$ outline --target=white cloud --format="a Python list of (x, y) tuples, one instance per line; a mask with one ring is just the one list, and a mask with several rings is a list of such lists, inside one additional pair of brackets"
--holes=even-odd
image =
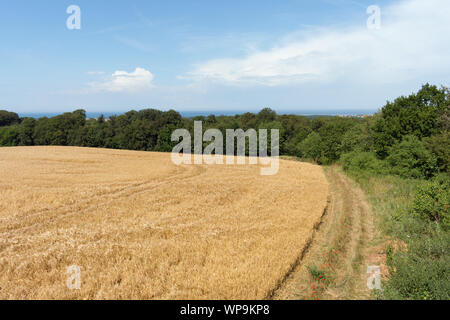
[(120, 71), (116, 71), (109, 77), (105, 79), (101, 82), (90, 83), (91, 88), (96, 91), (121, 92), (133, 92), (145, 90), (153, 87), (152, 83), (154, 76), (151, 72), (143, 68), (138, 67), (132, 72)]
[(363, 82), (369, 84), (377, 84), (398, 83), (411, 80), (427, 80), (431, 77), (450, 75), (450, 0), (403, 0), (389, 6), (381, 8), (381, 30), (368, 30), (365, 21), (360, 21), (357, 27), (318, 28), (289, 35), (268, 50), (260, 50), (241, 58), (225, 58), (209, 60), (196, 66), (193, 70), (183, 77), (200, 81), (204, 80), (235, 85), (253, 85), (276, 86), (297, 83)]

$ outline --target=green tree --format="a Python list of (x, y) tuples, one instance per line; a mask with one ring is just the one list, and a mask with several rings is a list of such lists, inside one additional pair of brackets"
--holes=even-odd
[(182, 120), (182, 116), (176, 111), (174, 110), (170, 110), (168, 111), (163, 113), (162, 118), (164, 125), (170, 125), (179, 126)]
[(311, 159), (315, 161), (315, 162), (319, 162), (322, 157), (322, 139), (320, 135), (316, 132), (311, 132), (306, 139), (301, 142), (298, 149), (299, 149), (299, 154), (300, 154), (302, 158)]
[(21, 122), (19, 117), (18, 114), (17, 114), (13, 112), (9, 112), (5, 110), (0, 110), (0, 127), (3, 126), (7, 126)]
[(165, 126), (160, 130), (158, 137), (157, 145), (155, 149), (158, 151), (165, 152), (170, 152), (172, 151), (174, 147), (178, 142), (172, 142), (171, 139), (172, 132), (178, 128), (173, 124), (169, 124)]
[[(284, 144), (285, 138), (285, 131), (282, 125), (279, 121), (272, 121), (270, 122), (263, 122), (259, 124), (257, 132), (259, 139), (259, 134), (258, 134), (260, 129), (266, 129), (267, 131), (267, 149), (269, 156), (271, 153), (272, 140), (272, 136), (271, 134), (272, 130), (278, 130), (279, 132), (279, 136), (278, 147), (280, 147)], [(246, 152), (248, 155), (248, 145), (247, 143), (246, 148), (247, 148)], [(236, 149), (237, 145), (235, 145)]]
[(389, 164), (390, 164), (392, 173), (407, 178), (431, 178), (437, 171), (436, 160), (415, 135), (406, 135), (402, 141), (396, 144), (389, 149), (389, 155), (386, 159)]
[(257, 115), (258, 122), (271, 122), (275, 120), (276, 118), (276, 112), (273, 110), (269, 108), (265, 108), (261, 110)]
[(17, 146), (19, 143), (19, 131), (18, 126), (14, 125), (16, 126), (8, 126), (0, 127), (0, 146)]
[(368, 152), (373, 150), (373, 138), (371, 134), (370, 129), (367, 122), (356, 125), (345, 132), (342, 137), (341, 142), (340, 152), (347, 153), (353, 151), (359, 151)]
[(217, 121), (217, 120), (214, 114), (209, 115), (206, 119), (206, 123), (210, 125), (212, 125), (218, 122)]
[(28, 117), (23, 119), (19, 127), (18, 132), (19, 130), (18, 135), (19, 145), (24, 146), (29, 146), (34, 144), (33, 137), (33, 136), (36, 120)]
[(241, 115), (240, 114), (239, 122), (239, 126), (244, 130), (246, 130), (250, 128), (256, 128), (257, 126), (257, 122), (258, 120), (256, 115), (248, 112)]
[(350, 118), (343, 118), (337, 117), (326, 120), (324, 124), (320, 128), (318, 132), (321, 138), (321, 153), (322, 155), (320, 161), (323, 164), (329, 164), (338, 160), (342, 153), (341, 148), (341, 144), (343, 137), (349, 129), (353, 127), (358, 120)]
[(377, 154), (382, 158), (387, 157), (389, 147), (402, 140), (402, 137), (406, 135), (413, 135), (419, 138), (428, 137), (439, 132), (442, 128), (441, 114), (450, 104), (449, 98), (445, 88), (438, 89), (436, 86), (425, 84), (418, 92), (407, 97), (403, 96), (394, 100), (394, 102), (389, 102), (383, 107), (381, 116), (375, 124), (374, 129), (374, 141)]
[(445, 131), (440, 134), (434, 135), (430, 137), (424, 139), (423, 142), (425, 146), (432, 155), (436, 158), (439, 171), (444, 172), (450, 172), (450, 131)]

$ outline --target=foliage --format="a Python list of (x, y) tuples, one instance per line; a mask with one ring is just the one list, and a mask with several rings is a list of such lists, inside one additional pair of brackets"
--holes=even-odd
[[(389, 275), (382, 285), (382, 290), (375, 295), (379, 299), (413, 299), (426, 300), (441, 299), (448, 300), (450, 291), (450, 276), (448, 267), (450, 263), (450, 231), (445, 228), (443, 223), (426, 218), (417, 213), (415, 207), (421, 212), (434, 212), (438, 207), (435, 201), (434, 196), (429, 196), (428, 187), (425, 187), (427, 197), (418, 201), (418, 195), (423, 194), (420, 190), (432, 182), (416, 179), (407, 179), (396, 176), (384, 175), (366, 175), (349, 171), (350, 175), (357, 180), (367, 194), (380, 221), (381, 230), (391, 239), (396, 239), (386, 246), (386, 263), (388, 267)], [(433, 178), (433, 183), (442, 184), (432, 195), (448, 190), (448, 186), (444, 186), (444, 182), (448, 182), (448, 176)]]
[[(426, 84), (416, 93), (387, 103), (380, 113), (363, 118), (355, 117), (346, 117), (278, 115), (271, 108), (264, 108), (258, 113), (247, 113), (231, 116), (218, 116), (214, 115), (183, 118), (178, 112), (171, 110), (165, 112), (154, 109), (132, 110), (124, 114), (106, 119), (102, 116), (98, 119), (86, 119), (84, 109), (50, 118), (41, 118), (36, 120), (29, 118), (19, 119), (16, 114), (0, 111), (0, 119), (9, 117), (7, 124), (0, 131), (0, 146), (31, 145), (65, 145), (170, 152), (175, 144), (171, 140), (171, 132), (178, 128), (185, 128), (193, 135), (194, 120), (203, 121), (203, 131), (213, 128), (219, 129), (225, 138), (227, 129), (278, 129), (280, 134), (280, 155), (294, 156), (321, 164), (331, 164), (343, 159), (346, 170), (356, 170), (380, 174), (392, 173), (403, 177), (422, 178), (430, 178), (438, 172), (448, 172), (450, 157), (449, 133), (450, 105), (450, 91), (446, 88), (439, 88)], [(376, 153), (380, 159), (386, 158), (387, 162), (376, 161), (371, 153)], [(270, 147), (270, 131), (268, 141)]]
[(321, 146), (322, 140), (320, 135), (316, 132), (312, 132), (312, 133), (308, 135), (306, 139), (301, 142), (299, 146), (300, 154), (300, 156), (305, 158), (314, 159), (317, 163), (322, 157), (322, 150)]
[(31, 145), (34, 143), (33, 136), (36, 120), (32, 118), (24, 118), (22, 120), (18, 130), (18, 145), (24, 146)]
[[(185, 128), (193, 135), (194, 120), (203, 120), (203, 131), (217, 127), (225, 137), (226, 129), (280, 129), (280, 154), (294, 156), (321, 164), (330, 164), (340, 160), (344, 170), (361, 184), (370, 197), (375, 209), (382, 218), (381, 223), (387, 235), (404, 243), (407, 249), (388, 246), (389, 279), (383, 284), (384, 290), (379, 297), (385, 299), (449, 299), (450, 283), (448, 268), (450, 264), (449, 168), (450, 156), (450, 89), (426, 84), (417, 93), (400, 97), (386, 104), (378, 114), (364, 118), (285, 115), (278, 115), (268, 107), (257, 113), (248, 113), (232, 116), (200, 116), (192, 118), (184, 118), (174, 110), (165, 112), (154, 109), (132, 110), (122, 115), (108, 118), (87, 119), (83, 109), (53, 117), (36, 119), (26, 118), (20, 119), (17, 114), (0, 110), (0, 146), (39, 145), (65, 145), (170, 152), (175, 143), (171, 141), (171, 133), (178, 128)], [(324, 279), (324, 274), (316, 268), (309, 271), (314, 279)]]
[(370, 131), (369, 123), (367, 122), (365, 123), (357, 124), (351, 128), (342, 136), (341, 145), (340, 151), (343, 153), (347, 153), (353, 151), (359, 151), (366, 152), (373, 151), (373, 138)]
[(428, 151), (436, 157), (437, 167), (440, 172), (449, 172), (450, 168), (450, 131), (445, 131), (440, 134), (435, 135), (424, 139), (423, 142)]
[(402, 237), (405, 244), (404, 248), (391, 249), (389, 258), (387, 262), (389, 273), (388, 281), (385, 281), (383, 285), (383, 291), (380, 298), (385, 299), (406, 299), (423, 300), (450, 299), (450, 276), (448, 267), (450, 263), (450, 233), (442, 231), (440, 226), (432, 222), (412, 217), (406, 216), (396, 223), (403, 227), (401, 232), (396, 234), (397, 237)]
[(382, 110), (382, 116), (379, 118), (374, 127), (374, 141), (376, 150), (378, 155), (383, 158), (387, 156), (389, 147), (401, 141), (403, 136), (408, 135), (413, 135), (421, 139), (439, 133), (442, 128), (442, 123), (440, 114), (446, 110), (450, 104), (450, 100), (445, 87), (439, 90), (436, 86), (425, 84), (416, 94), (412, 94), (408, 97), (402, 96), (394, 100), (394, 102), (388, 102)]
[(450, 181), (447, 176), (441, 179), (435, 179), (432, 181), (426, 182), (417, 188), (413, 203), (413, 213), (421, 218), (442, 223), (442, 226), (446, 229), (450, 229)]
[(312, 279), (316, 281), (320, 281), (327, 278), (326, 271), (323, 269), (319, 268), (315, 265), (311, 265), (313, 266), (307, 266), (307, 269)]
[(430, 178), (436, 173), (437, 169), (436, 160), (432, 154), (428, 151), (417, 137), (412, 135), (406, 135), (402, 141), (389, 148), (389, 155), (386, 159), (391, 167), (391, 172), (400, 176), (407, 178)]
[(321, 154), (320, 163), (325, 164), (330, 164), (340, 159), (341, 153), (341, 142), (343, 138), (347, 131), (351, 129), (359, 120), (352, 118), (338, 118), (326, 121), (320, 128), (318, 132), (321, 138)]
[(4, 126), (8, 126), (14, 124), (19, 123), (20, 121), (18, 114), (17, 114), (13, 112), (9, 112), (5, 110), (0, 110), (0, 127)]
[(342, 163), (344, 171), (353, 171), (351, 172), (363, 171), (368, 172), (373, 175), (383, 173), (386, 171), (384, 162), (378, 159), (375, 154), (370, 152), (357, 151), (353, 151), (344, 155), (340, 158)]
[(276, 116), (276, 112), (269, 108), (264, 108), (258, 113), (257, 118), (260, 122), (270, 122), (275, 120)]
[(0, 145), (5, 146), (15, 146), (19, 144), (19, 134), (18, 127), (16, 126), (10, 126), (8, 127), (0, 127)]

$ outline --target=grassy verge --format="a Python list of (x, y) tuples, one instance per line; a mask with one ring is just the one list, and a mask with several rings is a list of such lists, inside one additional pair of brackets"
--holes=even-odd
[[(351, 171), (346, 173), (358, 183), (365, 192), (372, 205), (377, 218), (377, 225), (387, 239), (386, 246), (386, 261), (389, 272), (387, 279), (383, 282), (383, 290), (376, 293), (375, 297), (381, 299), (442, 299), (446, 300), (450, 299), (450, 280), (449, 276), (450, 262), (450, 232), (440, 223), (422, 218), (414, 214), (413, 204), (417, 197), (416, 190), (427, 182), (417, 179), (406, 179), (394, 176), (376, 176), (363, 171)], [(447, 205), (443, 210), (449, 210)]]

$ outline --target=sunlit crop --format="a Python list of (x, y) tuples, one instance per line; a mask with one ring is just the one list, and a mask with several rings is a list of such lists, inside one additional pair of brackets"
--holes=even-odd
[[(0, 299), (6, 299), (207, 299), (263, 299), (271, 294), (301, 254), (325, 208), (328, 194), (328, 184), (321, 168), (311, 164), (281, 160), (278, 174), (271, 176), (260, 176), (259, 165), (189, 165), (175, 166), (170, 159), (171, 154), (67, 147), (17, 147), (19, 148), (0, 148)], [(79, 266), (81, 273), (81, 288), (73, 291), (67, 287), (67, 267)]]

